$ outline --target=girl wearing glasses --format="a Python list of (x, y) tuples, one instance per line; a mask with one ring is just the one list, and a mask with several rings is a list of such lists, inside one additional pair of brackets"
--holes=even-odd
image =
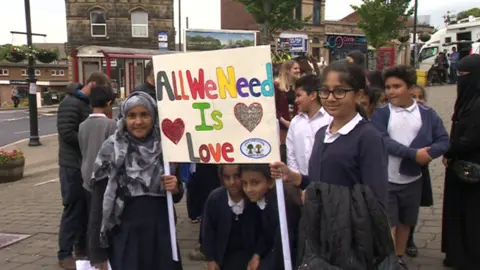
[[(319, 92), (323, 108), (333, 117), (331, 124), (320, 129), (316, 134), (309, 165), (309, 177), (290, 171), (284, 163), (279, 162), (272, 164), (272, 173), (276, 176), (280, 176), (292, 183), (305, 189), (309, 183), (319, 181), (342, 185), (350, 185), (361, 183), (368, 185), (375, 195), (379, 203), (384, 206), (386, 202), (388, 181), (387, 170), (387, 153), (382, 138), (376, 129), (361, 115), (362, 109), (356, 102), (357, 96), (362, 95), (366, 86), (365, 73), (357, 65), (343, 61), (336, 61), (324, 69), (324, 83)], [(323, 171), (322, 168), (330, 168)]]
[[(319, 233), (321, 240), (314, 239), (310, 241), (309, 237), (316, 237), (314, 233), (306, 236), (307, 240), (302, 265), (309, 257), (308, 250), (316, 250), (315, 259), (309, 264), (324, 267), (328, 265), (342, 268), (371, 269), (371, 264), (367, 267), (367, 262), (347, 262), (341, 257), (350, 252), (356, 253), (357, 258), (366, 257), (375, 258), (376, 263), (385, 259), (393, 252), (393, 245), (389, 231), (387, 217), (384, 211), (387, 199), (388, 176), (387, 169), (388, 155), (382, 138), (377, 130), (359, 112), (360, 106), (356, 101), (367, 87), (364, 70), (357, 65), (343, 61), (338, 61), (333, 63), (324, 70), (324, 82), (319, 92), (323, 107), (333, 118), (331, 124), (322, 128), (316, 133), (308, 170), (308, 175), (302, 175), (289, 169), (282, 161), (271, 164), (272, 178), (281, 178), (303, 189), (307, 187), (305, 201), (305, 214), (302, 218), (304, 228), (322, 228)], [(360, 235), (350, 235), (342, 225), (348, 226), (351, 231), (363, 231), (371, 237), (364, 241), (370, 241), (372, 236), (386, 244), (378, 249), (382, 252), (375, 253), (375, 244), (367, 245), (361, 250), (349, 250), (348, 244), (344, 245), (339, 243), (364, 243)], [(359, 199), (368, 201), (375, 210), (368, 209), (364, 212), (352, 214), (348, 211), (357, 208), (354, 190), (359, 189), (364, 190), (365, 198)], [(316, 213), (324, 211), (337, 213), (332, 216), (322, 216), (317, 220), (309, 218), (309, 203), (316, 201), (320, 205), (331, 205), (312, 211)], [(356, 223), (351, 217), (359, 214), (367, 223), (380, 225), (374, 228)], [(322, 247), (314, 246), (319, 242), (335, 251), (327, 256), (322, 256)], [(330, 258), (323, 264), (319, 264), (318, 260), (324, 260)], [(325, 239), (321, 238), (327, 231), (329, 236)], [(336, 195), (332, 195), (335, 190), (340, 191)]]

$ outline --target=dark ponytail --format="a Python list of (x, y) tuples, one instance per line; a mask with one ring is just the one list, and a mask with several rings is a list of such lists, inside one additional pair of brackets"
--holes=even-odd
[(362, 107), (364, 106), (362, 106), (357, 103), (356, 106), (356, 110), (360, 115), (363, 118), (367, 120), (369, 119), (367, 114), (364, 108)]

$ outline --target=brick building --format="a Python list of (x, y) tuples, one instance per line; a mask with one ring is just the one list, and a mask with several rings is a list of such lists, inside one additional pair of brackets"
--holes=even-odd
[[(377, 49), (375, 57), (377, 58), (374, 68), (379, 69), (396, 64), (405, 64), (409, 65), (411, 62), (411, 48), (409, 44), (402, 49), (399, 50), (400, 42), (393, 40), (392, 41)], [(327, 32), (343, 31), (343, 33), (352, 33), (363, 36), (363, 32), (356, 26), (359, 20), (358, 14), (354, 11), (337, 22), (331, 22), (327, 23)], [(417, 34), (426, 33), (433, 33), (434, 28), (427, 24), (418, 23), (416, 27)], [(409, 18), (405, 23), (406, 29), (410, 34), (411, 38), (410, 42), (413, 40), (413, 30), (414, 22), (413, 18)], [(342, 26), (344, 30), (341, 30)]]
[[(358, 14), (356, 12), (352, 12), (340, 20), (338, 21), (342, 22), (346, 22), (350, 23), (357, 24), (359, 20)], [(417, 33), (429, 33), (429, 34), (433, 33), (434, 27), (429, 25), (423, 24), (417, 24), (417, 30), (416, 28)], [(413, 18), (409, 18), (405, 24), (408, 29), (413, 33), (413, 28), (414, 22)]]
[[(275, 38), (277, 43), (279, 43), (280, 39), (298, 36), (299, 37), (306, 37), (308, 52), (318, 57), (326, 56), (327, 51), (322, 47), (325, 39), (325, 0), (298, 0), (298, 6), (292, 13), (297, 19), (302, 20), (307, 17), (311, 18), (306, 23), (305, 28), (297, 31), (288, 30), (277, 33)], [(221, 28), (231, 30), (260, 30), (260, 26), (256, 23), (252, 16), (247, 12), (242, 4), (232, 0), (221, 0)]]
[(144, 76), (143, 67), (146, 60), (150, 59), (152, 55), (161, 54), (161, 50), (174, 49), (173, 4), (173, 0), (66, 0), (67, 40), (67, 51), (72, 59), (69, 69), (69, 76), (72, 80), (82, 82), (92, 71), (101, 70), (111, 77), (122, 89), (126, 87), (128, 92), (137, 85), (143, 83)]
[(158, 49), (158, 32), (168, 32), (171, 47), (173, 47), (173, 38), (174, 34), (173, 25), (173, 0), (99, 0), (95, 1), (75, 0), (66, 0), (66, 7), (67, 31), (67, 50), (70, 51), (78, 47), (88, 45), (137, 48), (148, 49)]
[[(59, 49), (60, 53), (58, 60), (48, 64), (39, 62), (35, 62), (35, 76), (37, 80), (37, 91), (62, 91), (68, 83), (68, 61), (65, 49), (65, 44), (61, 43), (41, 43), (39, 44), (34, 44), (35, 47), (45, 49)], [(0, 108), (6, 103), (11, 103), (11, 91), (13, 87), (17, 87), (22, 97), (26, 98), (28, 94), (27, 71), (27, 60), (19, 63), (12, 63), (5, 60), (0, 62)]]

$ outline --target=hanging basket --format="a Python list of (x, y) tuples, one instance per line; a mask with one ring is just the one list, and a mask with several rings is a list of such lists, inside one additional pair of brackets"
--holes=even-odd
[(17, 51), (16, 50), (8, 52), (7, 57), (6, 55), (6, 60), (13, 63), (16, 63), (24, 61), (27, 57), (26, 54), (20, 51)]
[(408, 36), (402, 36), (398, 37), (398, 41), (402, 43), (406, 43), (408, 40), (409, 42), (410, 36), (406, 35)]
[(419, 38), (422, 42), (426, 42), (430, 40), (431, 36), (431, 35), (426, 33), (422, 33)]
[(8, 48), (4, 45), (0, 45), (0, 61), (5, 60), (8, 54)]
[(10, 62), (16, 63), (21, 62), (27, 59), (29, 50), (28, 47), (24, 46), (14, 46), (10, 44), (4, 45), (5, 49), (6, 47), (6, 54), (5, 59)]
[(54, 61), (58, 60), (59, 56), (59, 52), (58, 50), (40, 49), (35, 49), (34, 52), (35, 59), (43, 63), (50, 63)]

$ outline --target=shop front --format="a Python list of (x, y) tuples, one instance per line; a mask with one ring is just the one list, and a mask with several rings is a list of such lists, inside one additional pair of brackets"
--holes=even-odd
[(152, 59), (152, 56), (162, 54), (175, 53), (174, 51), (156, 50), (98, 46), (83, 46), (72, 52), (73, 80), (76, 82), (84, 83), (92, 72), (97, 71), (102, 71), (111, 79), (114, 89), (119, 97), (125, 97), (134, 90), (136, 86), (144, 83), (146, 75), (144, 69), (147, 62)]
[(281, 33), (278, 39), (277, 40), (277, 48), (280, 50), (286, 51), (290, 52), (293, 56), (295, 56), (308, 53), (309, 40), (307, 34), (291, 33)]
[(329, 56), (330, 62), (337, 60), (345, 59), (348, 53), (354, 50), (359, 50), (367, 56), (368, 52), (368, 48), (367, 39), (363, 36), (336, 35), (328, 35), (325, 46), (329, 49)]

